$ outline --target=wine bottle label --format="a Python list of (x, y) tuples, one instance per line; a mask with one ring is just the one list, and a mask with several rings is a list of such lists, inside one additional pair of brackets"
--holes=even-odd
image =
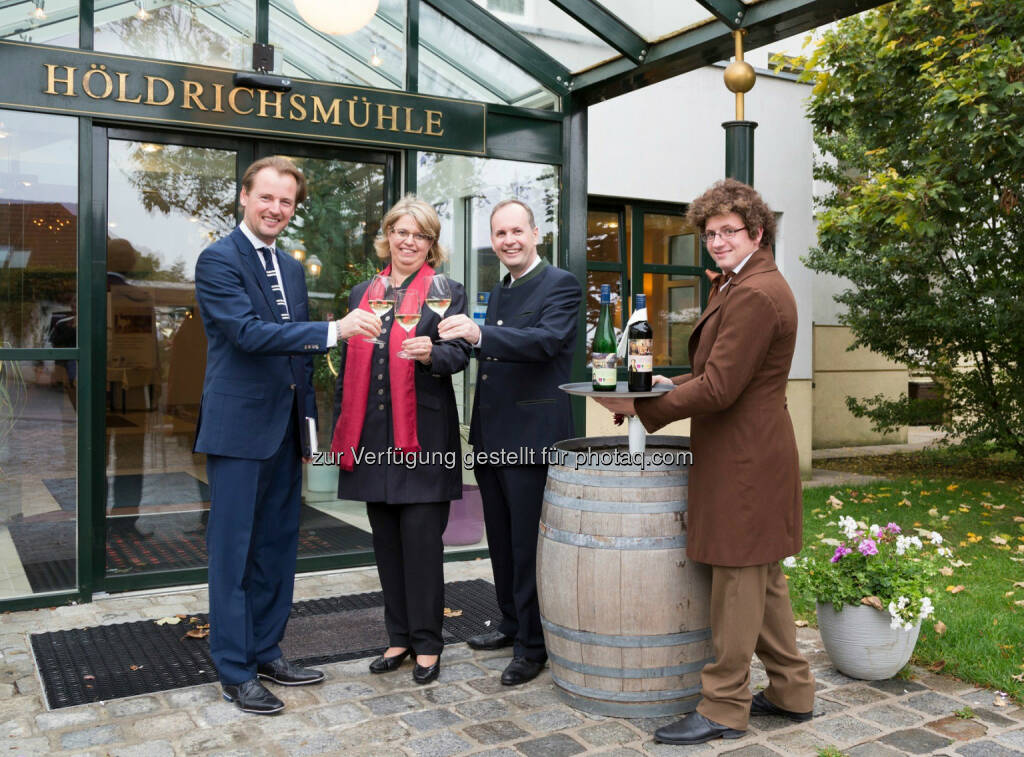
[(616, 386), (617, 380), (616, 365), (618, 356), (614, 353), (592, 353), (592, 384), (600, 386)]
[(629, 342), (629, 349), (628, 362), (629, 370), (636, 372), (653, 372), (653, 339), (631, 339)]

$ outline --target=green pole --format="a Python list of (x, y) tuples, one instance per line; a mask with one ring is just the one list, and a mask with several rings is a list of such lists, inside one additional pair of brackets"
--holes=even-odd
[(722, 123), (726, 136), (726, 165), (725, 172), (727, 178), (734, 178), (747, 184), (753, 186), (754, 180), (754, 132), (758, 123), (744, 120), (735, 120)]

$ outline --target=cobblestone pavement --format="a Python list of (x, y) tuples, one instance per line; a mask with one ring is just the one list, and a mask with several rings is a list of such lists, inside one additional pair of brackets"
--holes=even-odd
[[(202, 587), (175, 591), (102, 597), (89, 604), (0, 615), (0, 754), (168, 757), (172, 755), (410, 755), (422, 757), (474, 754), (496, 757), (556, 757), (579, 754), (624, 755), (727, 754), (742, 757), (816, 754), (821, 747), (834, 746), (850, 757), (929, 754), (992, 757), (1024, 755), (1024, 710), (1013, 705), (997, 707), (995, 694), (954, 679), (920, 671), (914, 679), (867, 683), (847, 678), (832, 668), (814, 629), (799, 629), (801, 647), (813, 665), (819, 689), (813, 721), (799, 726), (778, 718), (756, 718), (744, 738), (689, 747), (654, 744), (652, 731), (673, 718), (631, 720), (588, 716), (561, 702), (548, 672), (522, 687), (501, 687), (497, 675), (507, 662), (508, 652), (475, 652), (463, 644), (446, 647), (440, 682), (424, 687), (413, 684), (409, 662), (394, 674), (370, 676), (366, 659), (323, 666), (329, 680), (318, 686), (276, 690), (288, 707), (276, 718), (245, 715), (223, 700), (215, 684), (50, 711), (45, 709), (28, 642), (29, 633), (199, 612), (206, 610), (206, 592)], [(380, 589), (373, 568), (298, 578), (296, 600)], [(447, 581), (491, 576), (488, 560), (446, 564)], [(963, 721), (953, 714), (969, 705), (975, 717)], [(753, 687), (766, 683), (762, 669), (754, 669)]]

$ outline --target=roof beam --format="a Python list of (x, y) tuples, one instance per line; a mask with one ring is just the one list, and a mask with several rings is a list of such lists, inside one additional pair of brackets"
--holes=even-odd
[(590, 0), (551, 0), (552, 4), (558, 7), (621, 54), (638, 64), (643, 62), (650, 46), (644, 38), (603, 6)]
[(696, 0), (697, 3), (709, 11), (720, 21), (733, 30), (740, 28), (747, 13), (748, 7), (738, 0)]
[[(644, 63), (638, 66), (622, 58), (608, 62), (576, 75), (574, 82), (574, 97), (580, 97), (590, 105), (729, 58), (734, 52), (733, 30), (722, 22), (714, 19), (669, 38), (652, 46)], [(816, 27), (885, 4), (888, 0), (763, 0), (747, 7), (743, 28), (746, 32), (744, 48), (751, 50)]]
[(471, 0), (424, 0), (437, 10), (450, 18), (467, 32), (508, 59), (544, 86), (560, 96), (568, 94), (572, 76), (570, 71), (562, 64)]

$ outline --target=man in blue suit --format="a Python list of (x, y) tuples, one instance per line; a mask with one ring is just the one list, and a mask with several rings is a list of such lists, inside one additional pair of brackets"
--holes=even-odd
[(336, 322), (308, 322), (307, 290), (302, 265), (273, 246), (306, 195), (305, 177), (290, 160), (275, 155), (252, 163), (243, 176), (239, 200), (244, 219), (232, 233), (204, 250), (196, 265), (196, 294), (208, 342), (207, 364), (194, 452), (206, 454), (212, 505), (207, 530), (211, 652), (226, 698), (244, 711), (260, 714), (278, 713), (285, 705), (260, 683), (260, 678), (291, 686), (317, 683), (325, 678), (320, 671), (299, 667), (284, 659), (279, 646), (291, 608), (296, 557), (301, 488), (301, 459), (309, 457), (308, 439), (304, 447), (300, 430), (316, 413), (312, 383), (312, 354), (326, 351), (342, 337), (379, 334), (380, 322), (371, 312), (357, 311)]
[(474, 466), (481, 494), (489, 549), (501, 619), (497, 629), (469, 638), (469, 645), (480, 650), (513, 646), (513, 658), (500, 676), (503, 685), (518, 685), (537, 677), (547, 661), (536, 588), (536, 547), (546, 474), (545, 447), (574, 436), (569, 397), (557, 387), (569, 381), (582, 291), (574, 275), (551, 266), (536, 253), (539, 234), (531, 208), (518, 200), (507, 200), (496, 205), (491, 214), (491, 241), (494, 252), (510, 273), (491, 291), (484, 327), (462, 314), (448, 317), (438, 326), (441, 338), (462, 338), (474, 345), (480, 362), (469, 439), (478, 455), (486, 454), (486, 463)]

